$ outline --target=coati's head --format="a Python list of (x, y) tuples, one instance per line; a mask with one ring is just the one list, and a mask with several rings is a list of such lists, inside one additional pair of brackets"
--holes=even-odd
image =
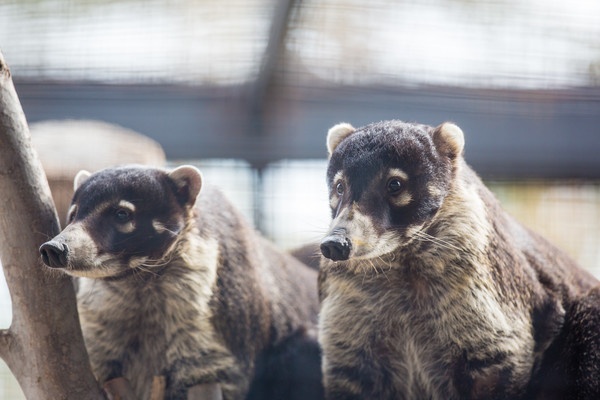
[(324, 256), (334, 261), (353, 259), (373, 259), (392, 252), (408, 243), (430, 223), (440, 208), (450, 188), (462, 155), (464, 144), (464, 137), (460, 128), (451, 123), (442, 124), (436, 128), (393, 120), (371, 124), (357, 130), (347, 123), (339, 124), (330, 129), (327, 136), (327, 146), (330, 158), (327, 173), (330, 203), (333, 218), (330, 231), (321, 244), (321, 250)]
[(193, 207), (202, 185), (201, 173), (193, 166), (183, 166), (168, 172), (160, 169), (138, 166), (123, 166), (103, 170), (91, 175), (86, 171), (78, 172), (74, 182), (75, 191), (67, 219), (69, 223), (61, 233), (40, 247), (43, 262), (50, 267), (62, 269), (68, 274), (81, 277), (104, 278), (126, 275), (137, 269), (151, 269), (171, 248), (191, 217)]

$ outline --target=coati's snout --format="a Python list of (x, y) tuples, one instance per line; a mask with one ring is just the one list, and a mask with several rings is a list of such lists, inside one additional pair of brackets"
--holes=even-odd
[(58, 235), (49, 241), (42, 244), (39, 249), (42, 260), (48, 267), (55, 269), (60, 269), (71, 275), (78, 276), (100, 277), (109, 276), (118, 272), (118, 268), (115, 262), (109, 263), (110, 267), (107, 265), (103, 265), (103, 261), (109, 261), (109, 256), (100, 257), (101, 252), (91, 236), (84, 227), (84, 224), (78, 221), (70, 224)]
[(323, 256), (335, 262), (356, 259), (367, 259), (379, 257), (396, 249), (402, 243), (402, 236), (396, 228), (382, 228), (383, 224), (378, 216), (372, 216), (362, 211), (360, 205), (356, 204), (342, 207), (337, 217), (333, 220), (331, 230), (321, 242), (320, 249)]
[(347, 237), (346, 230), (343, 228), (333, 229), (332, 233), (323, 239), (320, 245), (321, 252), (325, 257), (334, 261), (342, 261), (348, 259), (352, 248), (352, 241)]
[(43, 244), (42, 244), (39, 250), (41, 254), (42, 260), (46, 265), (52, 268), (63, 268), (67, 266), (67, 264), (69, 249), (67, 245), (58, 237)]
[(163, 264), (161, 260), (165, 258), (178, 241), (181, 232), (185, 229), (201, 187), (201, 173), (193, 166), (182, 166), (170, 172), (138, 166), (124, 166), (102, 170), (92, 175), (84, 171), (77, 174), (74, 183), (75, 191), (68, 217), (69, 223), (61, 233), (40, 247), (41, 260), (49, 267), (62, 270), (68, 274), (81, 277), (100, 278), (119, 276), (135, 271), (149, 271)]

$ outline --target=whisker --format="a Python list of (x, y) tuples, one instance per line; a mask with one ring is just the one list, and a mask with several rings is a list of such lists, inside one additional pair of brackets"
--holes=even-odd
[(165, 226), (164, 228), (163, 226), (162, 231), (164, 231), (168, 232), (176, 236), (177, 235), (180, 233), (173, 230), (167, 229)]
[(141, 266), (148, 268), (164, 267), (164, 266), (168, 265), (172, 262), (173, 258), (173, 252), (169, 252), (169, 253), (162, 257), (162, 258), (155, 260), (149, 260), (145, 262), (140, 265)]
[[(382, 268), (381, 267), (381, 271), (388, 281), (388, 282), (390, 281), (389, 278), (385, 272), (386, 271)], [(382, 256), (379, 256), (377, 257), (381, 263), (379, 264), (384, 264), (386, 263)], [(388, 263), (389, 267), (389, 271), (391, 271), (392, 267), (391, 263)]]
[(133, 269), (135, 274), (136, 270), (137, 272), (141, 271), (144, 272), (157, 276), (159, 276), (160, 275), (156, 272), (147, 267), (142, 264)]
[(368, 259), (366, 260), (371, 268), (375, 273), (377, 275), (378, 275), (378, 271), (373, 262), (372, 259)]
[(143, 279), (141, 275), (140, 270), (137, 269), (139, 268), (136, 268), (132, 269), (132, 277), (133, 279), (138, 281), (141, 282), (143, 281)]
[(168, 255), (170, 256), (162, 259), (154, 260), (150, 260), (141, 264), (142, 266), (150, 268), (155, 267), (160, 267), (168, 265), (172, 260), (172, 256)]
[(431, 235), (425, 232), (421, 231), (420, 230), (420, 234), (424, 235), (422, 236), (430, 239), (433, 241), (437, 241), (438, 243), (442, 243), (455, 249), (460, 250), (460, 248), (459, 248), (450, 242), (437, 237)]
[(428, 242), (433, 243), (437, 245), (442, 248), (449, 249), (454, 249), (453, 247), (447, 246), (445, 244), (437, 242), (436, 241), (429, 238), (417, 237), (415, 237), (415, 240), (417, 240), (421, 242)]
[(458, 250), (462, 250), (452, 243), (448, 241), (433, 236), (421, 231), (416, 231), (413, 235), (417, 240), (424, 241), (428, 241), (438, 245), (438, 246), (449, 249)]
[(33, 231), (33, 233), (38, 234), (43, 236), (47, 239), (49, 240), (53, 238), (53, 237), (49, 235), (46, 233), (39, 231)]

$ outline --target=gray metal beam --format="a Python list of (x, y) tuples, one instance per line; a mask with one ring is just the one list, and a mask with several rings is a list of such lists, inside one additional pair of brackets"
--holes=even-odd
[(484, 177), (505, 178), (600, 178), (600, 87), (550, 91), (502, 91), (436, 87), (404, 89), (347, 87), (317, 88), (277, 88), (277, 97), (264, 115), (262, 135), (249, 134), (246, 103), (243, 99), (248, 87), (224, 88), (191, 87), (171, 85), (115, 85), (63, 84), (17, 81), (16, 87), (28, 119), (32, 122), (48, 119), (97, 119), (115, 123), (147, 135), (161, 143), (169, 159), (198, 158), (242, 158), (259, 167), (267, 163), (286, 158), (325, 158), (325, 134), (328, 128), (337, 122), (346, 121), (358, 126), (385, 119), (401, 119), (436, 125), (450, 119), (462, 127), (466, 135), (466, 158)]

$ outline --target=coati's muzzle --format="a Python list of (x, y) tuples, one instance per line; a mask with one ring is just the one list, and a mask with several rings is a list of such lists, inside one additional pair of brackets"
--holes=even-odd
[(350, 252), (352, 248), (352, 242), (347, 236), (347, 232), (345, 228), (336, 228), (326, 237), (321, 241), (320, 248), (323, 255), (324, 256), (334, 261), (339, 261), (348, 260)]
[(67, 266), (69, 254), (69, 249), (63, 238), (60, 236), (58, 236), (53, 239), (41, 245), (39, 249), (43, 262), (49, 267), (54, 268), (63, 268)]
[(360, 212), (358, 206), (353, 206), (351, 212), (349, 212), (349, 206), (342, 210), (339, 214), (332, 222), (332, 226), (330, 231), (321, 242), (320, 249), (324, 257), (335, 262), (362, 259), (374, 259), (394, 251), (404, 243), (402, 232), (396, 229), (381, 229), (371, 217)]
[(69, 274), (79, 276), (83, 271), (90, 270), (100, 265), (98, 255), (98, 250), (95, 243), (79, 223), (74, 223), (68, 225), (65, 229), (52, 239), (42, 244), (39, 249), (42, 261), (49, 267), (55, 269), (60, 269)]

